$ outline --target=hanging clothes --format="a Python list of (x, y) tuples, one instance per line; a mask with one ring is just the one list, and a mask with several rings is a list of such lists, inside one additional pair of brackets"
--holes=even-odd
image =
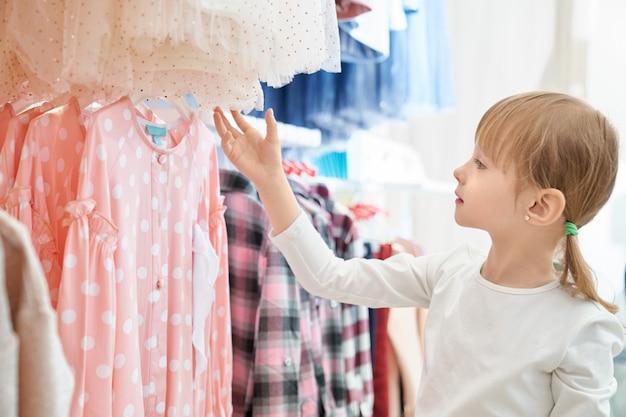
[[(374, 385), (374, 415), (378, 417), (396, 417), (390, 415), (390, 382), (389, 378), (390, 374), (390, 360), (392, 347), (388, 335), (388, 327), (390, 308), (385, 307), (383, 308), (370, 309), (370, 313), (375, 315), (376, 319), (373, 332), (374, 336), (373, 350), (374, 348), (373, 363)], [(391, 256), (392, 252), (392, 247), (390, 243), (368, 243), (372, 249), (371, 257), (382, 260)]]
[[(231, 376), (232, 359), (226, 254), (226, 237), (214, 142), (210, 132), (194, 112), (189, 120), (181, 120), (169, 127), (136, 118), (133, 104), (127, 96), (119, 100), (96, 111), (86, 132), (76, 199), (66, 206), (69, 222), (58, 301), (59, 330), (67, 356), (75, 371), (76, 383), (71, 416), (157, 416), (166, 413), (201, 415), (228, 415), (231, 411)], [(197, 296), (214, 301), (198, 305)], [(203, 259), (202, 268), (196, 268), (197, 259)]]
[[(291, 83), (280, 88), (271, 88), (263, 83), (265, 108), (272, 107), (278, 121), (298, 126), (322, 130), (323, 144), (332, 145), (343, 143), (356, 131), (362, 129), (366, 130), (390, 120), (405, 120), (409, 113), (413, 114), (416, 110), (434, 112), (454, 108), (454, 82), (452, 70), (450, 42), (446, 14), (445, 2), (430, 0), (420, 1), (418, 13), (409, 5), (402, 7), (397, 0), (381, 0), (372, 5), (383, 20), (369, 18), (369, 12), (340, 24), (341, 57), (341, 71), (337, 73), (319, 71), (314, 74), (297, 74)], [(262, 118), (262, 112), (255, 110), (251, 114)], [(360, 35), (359, 40), (350, 36), (352, 32)], [(382, 29), (386, 29), (385, 34), (376, 36)]]
[(396, 417), (389, 414), (390, 404), (389, 382), (390, 352), (391, 347), (387, 335), (387, 327), (390, 309), (388, 308), (379, 308), (374, 311), (376, 318), (376, 323), (374, 332), (375, 336), (374, 349), (375, 353), (373, 357), (374, 391), (374, 415), (378, 417)]
[[(313, 330), (318, 330), (321, 335), (321, 343), (315, 346), (314, 355), (316, 362), (316, 367), (323, 369), (323, 379), (320, 386), (321, 403), (326, 416), (332, 409), (335, 416), (347, 416), (345, 366), (342, 356), (341, 345), (334, 341), (342, 340), (343, 325), (340, 304), (336, 301), (316, 297), (306, 292), (305, 305), (309, 311), (312, 318), (317, 325)], [(311, 200), (308, 190), (303, 190), (302, 184), (292, 180), (290, 183), (299, 203), (322, 236), (327, 243), (333, 240), (328, 219), (317, 202)]]
[(0, 407), (3, 417), (67, 417), (74, 384), (74, 378), (65, 356), (57, 330), (56, 316), (50, 305), (44, 274), (31, 243), (29, 232), (24, 226), (5, 212), (0, 210), (0, 381)]
[[(5, 208), (10, 214), (24, 224), (31, 233), (34, 246), (47, 278), (52, 305), (56, 308), (67, 229), (63, 223), (66, 205), (75, 199), (79, 175), (79, 166), (85, 141), (86, 127), (90, 124), (91, 110), (82, 109), (76, 97), (71, 97), (63, 104), (40, 114), (29, 121), (22, 147), (25, 151), (21, 152), (14, 183), (7, 193)], [(150, 120), (157, 120), (155, 115), (150, 109), (137, 106), (135, 112), (137, 116)]]
[[(308, 295), (311, 301), (312, 315), (317, 318), (321, 327), (323, 344), (319, 351), (326, 378), (325, 386), (326, 392), (322, 391), (322, 403), (327, 413), (333, 412), (332, 416), (371, 416), (373, 411), (373, 376), (369, 338), (369, 314), (366, 308)], [(331, 199), (329, 189), (321, 183), (298, 181), (292, 177), (290, 183), (299, 203), (331, 250), (345, 259), (363, 255), (362, 244), (359, 240), (355, 221), (349, 210)], [(335, 340), (342, 340), (341, 346), (336, 344)]]
[(263, 94), (260, 81), (278, 87), (290, 82), (296, 73), (310, 73), (320, 70), (338, 72), (340, 68), (337, 16), (334, 0), (289, 0), (282, 2), (250, 2), (246, 0), (158, 1), (146, 0), (130, 2), (104, 1), (92, 4), (77, 0), (52, 0), (45, 2), (34, 0), (8, 0), (0, 6), (0, 43), (3, 53), (0, 57), (0, 103), (17, 98), (47, 100), (68, 93), (90, 101), (112, 102), (125, 95), (140, 93), (151, 96), (179, 97), (192, 92), (197, 98), (199, 104), (210, 109), (216, 106), (247, 111), (263, 108)]
[[(341, 306), (342, 314), (342, 346), (340, 355), (343, 361), (344, 373), (346, 388), (346, 404), (349, 416), (358, 416), (367, 417), (373, 415), (373, 376), (369, 322), (369, 311), (367, 307), (343, 303), (337, 303)], [(363, 245), (359, 234), (357, 221), (349, 209), (331, 197), (330, 189), (323, 183), (312, 180), (309, 186), (309, 198), (319, 203), (321, 209), (327, 213), (325, 217), (327, 219), (330, 232), (328, 243), (330, 248), (341, 258), (346, 259), (364, 256)], [(331, 301), (331, 306), (337, 304)]]
[[(225, 215), (229, 239), (229, 264), (233, 329), (234, 360), (233, 385), (234, 416), (372, 416), (373, 393), (369, 328), (369, 319), (366, 309), (312, 296), (300, 286), (281, 254), (269, 239), (270, 225), (253, 184), (239, 172), (221, 169), (220, 179), (227, 209)], [(303, 204), (337, 250), (345, 256), (357, 256), (358, 239), (348, 212), (332, 201), (322, 185), (305, 189), (292, 182), (292, 186)]]
[(56, 309), (61, 273), (62, 258), (67, 228), (61, 224), (66, 204), (75, 199), (78, 180), (78, 170), (85, 138), (85, 125), (88, 115), (83, 113), (76, 99), (72, 99), (68, 103), (41, 114), (30, 121), (23, 145), (27, 151), (23, 152), (17, 170), (13, 187), (8, 191), (5, 206), (7, 212), (24, 224), (31, 233), (33, 244), (46, 276), (52, 306)]
[(233, 416), (312, 417), (319, 417), (320, 413), (318, 402), (324, 377), (321, 367), (314, 367), (313, 345), (319, 346), (321, 342), (319, 333), (310, 333), (315, 327), (303, 298), (307, 297), (279, 251), (269, 240), (270, 225), (253, 184), (237, 171), (220, 170), (220, 181), (227, 208), (225, 215), (228, 234), (228, 247), (232, 317), (233, 359)]
[(368, 12), (372, 10), (372, 6), (376, 3), (374, 0), (335, 0), (336, 5), (337, 15), (338, 22), (354, 19), (356, 17)]

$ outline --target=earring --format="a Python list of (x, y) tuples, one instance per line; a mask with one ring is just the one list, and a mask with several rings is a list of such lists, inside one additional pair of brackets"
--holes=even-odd
[(530, 220), (530, 216), (529, 215), (525, 215), (524, 218), (525, 221), (529, 221)]

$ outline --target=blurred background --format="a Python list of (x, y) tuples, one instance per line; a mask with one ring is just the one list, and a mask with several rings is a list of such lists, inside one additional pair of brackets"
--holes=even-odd
[[(467, 160), (473, 151), (474, 131), (482, 115), (495, 102), (507, 96), (528, 90), (555, 90), (581, 97), (603, 112), (620, 132), (622, 144), (626, 135), (626, 2), (622, 0), (445, 0), (361, 0), (377, 7), (357, 18), (339, 23), (341, 46), (342, 71), (339, 75), (320, 71), (296, 76), (290, 84), (278, 89), (264, 87), (266, 108), (272, 107), (278, 120), (285, 123), (281, 135), (287, 159), (311, 161), (332, 187), (336, 197), (349, 205), (365, 203), (383, 208), (387, 212), (388, 234), (378, 227), (379, 240), (390, 240), (397, 236), (415, 241), (425, 252), (445, 250), (467, 241), (486, 248), (489, 242), (485, 232), (458, 227), (454, 221), (454, 188), (453, 169)], [(626, 255), (626, 176), (621, 168), (613, 197), (593, 222), (581, 229), (579, 237), (588, 261), (596, 272), (601, 293), (611, 300), (624, 290)], [(253, 111), (250, 115), (262, 117), (263, 111)], [(292, 126), (306, 128), (294, 132)]]

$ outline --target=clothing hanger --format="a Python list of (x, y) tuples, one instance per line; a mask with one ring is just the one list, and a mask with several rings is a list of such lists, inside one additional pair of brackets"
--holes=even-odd
[(186, 98), (180, 96), (171, 100), (167, 100), (178, 112), (186, 121), (190, 120), (191, 116), (194, 111), (185, 99)]
[(42, 112), (52, 109), (53, 107), (51, 103), (47, 101), (43, 100), (35, 101), (31, 101), (24, 99), (20, 98), (9, 103), (12, 107), (15, 115), (21, 114), (30, 109), (34, 108), (39, 107)]
[(143, 105), (154, 111), (154, 107), (150, 105), (150, 100), (158, 100), (166, 103), (175, 109), (180, 117), (185, 121), (189, 121), (194, 111), (185, 99), (184, 97), (169, 98), (167, 97), (155, 97), (143, 92), (138, 92), (128, 96), (135, 107)]

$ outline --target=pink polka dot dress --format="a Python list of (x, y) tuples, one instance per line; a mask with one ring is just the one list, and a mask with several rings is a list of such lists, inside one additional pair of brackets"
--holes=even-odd
[(70, 216), (58, 300), (59, 330), (67, 358), (75, 373), (76, 383), (71, 416), (123, 417), (164, 416), (227, 416), (232, 414), (231, 383), (232, 356), (228, 286), (227, 243), (215, 145), (211, 133), (195, 114), (170, 126), (159, 125), (137, 118), (131, 100), (125, 97), (95, 112), (86, 133), (76, 199), (67, 205), (66, 210)]
[(68, 202), (74, 200), (78, 181), (78, 165), (81, 159), (85, 136), (84, 122), (89, 116), (83, 113), (76, 98), (67, 103), (41, 114), (30, 121), (23, 145), (22, 155), (16, 175), (14, 186), (8, 192), (6, 202), (6, 210), (30, 230), (33, 243), (47, 279), (52, 305), (56, 307), (61, 274), (62, 254), (65, 242), (67, 228), (62, 225), (65, 206)]

